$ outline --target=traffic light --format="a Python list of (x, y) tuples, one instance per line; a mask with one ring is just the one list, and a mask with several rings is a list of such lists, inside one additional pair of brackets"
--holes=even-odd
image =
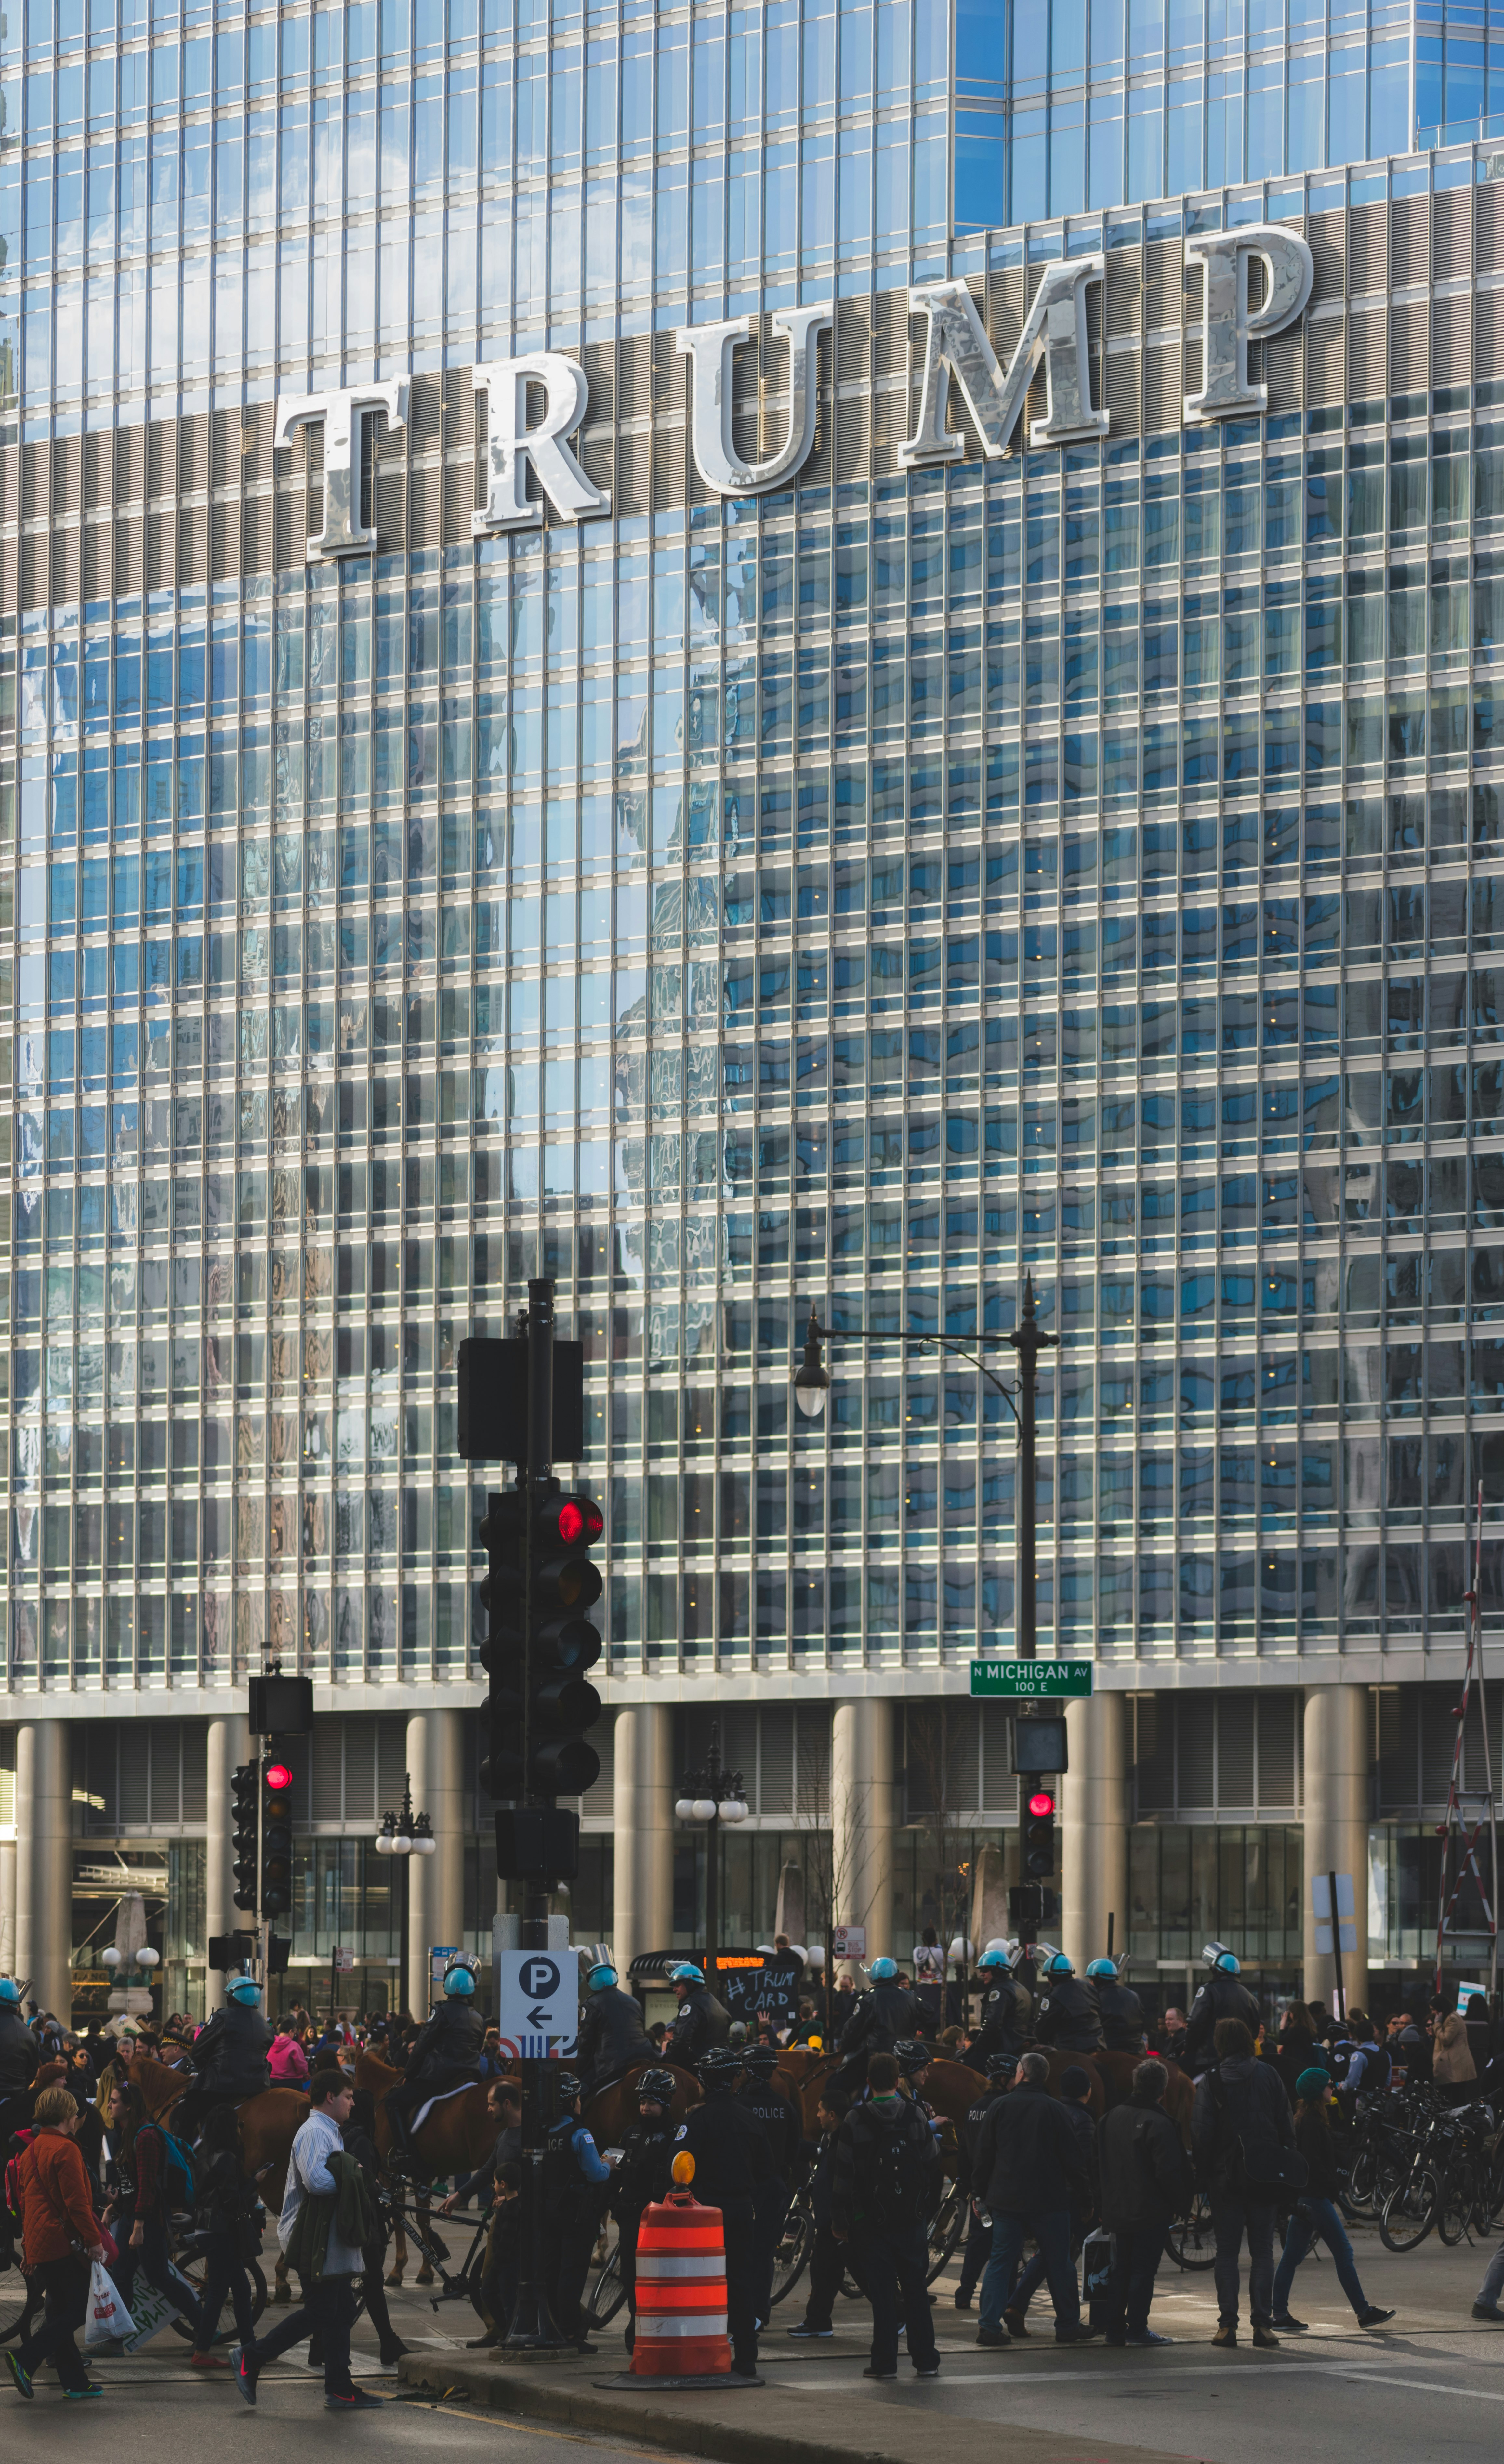
[(603, 1595), (602, 1574), (588, 1553), (604, 1533), (602, 1509), (588, 1496), (556, 1493), (534, 1505), (529, 1551), (526, 1768), (528, 1791), (546, 1799), (583, 1794), (600, 1775), (600, 1757), (584, 1736), (601, 1716), (601, 1699), (585, 1675), (601, 1658), (601, 1637), (586, 1614)]
[(1039, 1789), (1028, 1796), (1023, 1829), (1022, 1862), (1024, 1873), (1032, 1880), (1042, 1880), (1055, 1873), (1055, 1800), (1050, 1793)]
[(480, 1780), (492, 1797), (510, 1797), (521, 1793), (524, 1778), (523, 1737), (525, 1711), (526, 1498), (520, 1490), (491, 1493), (477, 1534), (488, 1554), (487, 1573), (477, 1587), (477, 1598), (485, 1618), (485, 1633), (476, 1655), (488, 1677), (488, 1698), (484, 1710), (489, 1749), (480, 1765)]
[(235, 1882), (233, 1904), (238, 1910), (254, 1912), (256, 1905), (257, 1804), (260, 1779), (259, 1765), (250, 1764), (236, 1768), (232, 1777), (232, 1797), (233, 1813), (233, 1849), (232, 1871)]
[(293, 1848), (290, 1793), (294, 1775), (285, 1765), (272, 1761), (262, 1768), (264, 1797), (262, 1815), (260, 1915), (270, 1918), (286, 1913), (292, 1905)]

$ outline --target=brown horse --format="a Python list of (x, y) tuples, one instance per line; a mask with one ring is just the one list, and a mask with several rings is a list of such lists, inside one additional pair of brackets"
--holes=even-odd
[(633, 2067), (619, 2079), (589, 2098), (582, 2109), (582, 2117), (600, 2147), (618, 2144), (624, 2131), (637, 2120), (636, 2082), (646, 2069), (672, 2068), (676, 2083), (670, 2110), (675, 2124), (682, 2122), (688, 2109), (701, 2101), (701, 2090), (694, 2075), (670, 2063), (659, 2061)]
[[(309, 2109), (307, 2095), (302, 2091), (277, 2085), (236, 2102), (241, 2127), (244, 2176), (254, 2181), (265, 2167), (272, 2168), (258, 2187), (265, 2205), (274, 2213), (280, 2210), (293, 2140)], [(141, 2056), (131, 2065), (130, 2078), (139, 2090), (151, 2120), (166, 2123), (192, 2082), (192, 2074)]]

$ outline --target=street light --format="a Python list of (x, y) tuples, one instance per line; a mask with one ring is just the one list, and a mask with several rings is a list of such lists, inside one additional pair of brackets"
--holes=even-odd
[(748, 1817), (749, 1808), (742, 1793), (742, 1773), (729, 1771), (721, 1763), (718, 1730), (713, 1728), (705, 1765), (685, 1774), (675, 1809), (676, 1818), (683, 1823), (697, 1822), (707, 1826), (705, 1972), (708, 1984), (713, 1984), (718, 1947), (719, 1915), (719, 1837), (721, 1824), (738, 1825)]
[[(409, 1773), (405, 1773), (405, 1789), (401, 1809), (385, 1813), (374, 1843), (378, 1854), (407, 1859), (413, 1856), (431, 1856), (437, 1849), (428, 1813), (413, 1811)], [(397, 1890), (399, 1922), (399, 1991), (402, 2002), (407, 1999), (410, 1918), (410, 1893), (405, 1885)]]
[[(1000, 1338), (1017, 1353), (1020, 1370), (1017, 1398), (984, 1361), (966, 1346), (937, 1334), (901, 1332), (859, 1335), (854, 1339), (921, 1344), (962, 1357), (976, 1368), (1006, 1403), (1017, 1428), (1018, 1461), (1015, 1506), (1016, 1556), (1015, 1650), (1021, 1660), (1036, 1656), (1036, 1409), (1037, 1367), (1040, 1351), (1058, 1346), (1059, 1337), (1039, 1328), (1030, 1274), (1026, 1276), (1018, 1327)], [(840, 1339), (836, 1331), (820, 1326), (811, 1307), (802, 1359), (793, 1378), (796, 1406), (811, 1421), (823, 1416), (830, 1382), (823, 1358), (822, 1343)]]

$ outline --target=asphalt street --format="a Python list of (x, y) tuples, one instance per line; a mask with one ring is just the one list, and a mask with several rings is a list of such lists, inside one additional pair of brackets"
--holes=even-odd
[[(1357, 2329), (1328, 2263), (1306, 2262), (1296, 2278), (1295, 2313), (1312, 2322), (1309, 2335), (1285, 2339), (1278, 2354), (1212, 2351), (1215, 2304), (1209, 2277), (1161, 2269), (1153, 2320), (1175, 2343), (1165, 2350), (1131, 2355), (1095, 2344), (1068, 2354), (1054, 2345), (1048, 2300), (1035, 2298), (1030, 2339), (998, 2354), (975, 2346), (975, 2314), (955, 2311), (954, 2270), (937, 2287), (942, 2374), (938, 2382), (865, 2382), (866, 2310), (840, 2302), (833, 2340), (805, 2344), (785, 2332), (802, 2313), (802, 2285), (777, 2312), (763, 2346), (769, 2386), (810, 2399), (811, 2430), (832, 2397), (863, 2409), (871, 2454), (912, 2458), (918, 2412), (1070, 2437), (1087, 2459), (1110, 2443), (1218, 2464), (1266, 2464), (1270, 2453), (1359, 2453), (1367, 2464), (1414, 2464), (1415, 2456), (1445, 2453), (1449, 2464), (1495, 2464), (1504, 2429), (1504, 2329), (1472, 2322), (1468, 2313), (1491, 2246), (1447, 2250), (1433, 2239), (1403, 2258), (1384, 2252), (1374, 2232), (1354, 2235), (1364, 2290), (1398, 2316), (1381, 2334)], [(299, 2348), (264, 2373), (253, 2420), (225, 2376), (190, 2372), (184, 2344), (166, 2333), (141, 2357), (94, 2362), (106, 2399), (84, 2409), (65, 2404), (48, 2376), (26, 2407), (0, 2382), (0, 2410), (18, 2454), (65, 2457), (107, 2447), (114, 2464), (158, 2464), (164, 2443), (214, 2459), (220, 2433), (276, 2451), (315, 2439), (356, 2439), (367, 2458), (442, 2456), (451, 2464), (499, 2453), (507, 2464), (565, 2464), (655, 2453), (650, 2446), (479, 2414), (460, 2402), (416, 2396), (381, 2369), (365, 2319), (356, 2327), (356, 2370), (363, 2384), (392, 2399), (384, 2411), (339, 2423), (323, 2411), (321, 2383)], [(390, 2296), (394, 2322), (409, 2345), (460, 2354), (477, 2322), (458, 2306), (432, 2311), (426, 2293), (409, 2285)], [(620, 2364), (619, 2327), (597, 2334), (592, 2380)], [(749, 2422), (760, 2398), (744, 2397)]]

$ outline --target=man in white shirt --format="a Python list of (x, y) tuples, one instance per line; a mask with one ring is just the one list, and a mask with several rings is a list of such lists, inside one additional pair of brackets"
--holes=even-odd
[[(306, 2338), (321, 2338), (326, 2409), (342, 2412), (381, 2407), (382, 2398), (354, 2385), (350, 2369), (350, 2339), (355, 2312), (353, 2279), (365, 2272), (364, 2253), (340, 2239), (336, 2215), (331, 2214), (323, 2271), (315, 2278), (303, 2280), (303, 2300), (265, 2338), (232, 2351), (232, 2362), (241, 2395), (254, 2408), (257, 2377), (268, 2363)], [(350, 2118), (353, 2085), (342, 2071), (331, 2069), (318, 2071), (309, 2082), (310, 2112), (294, 2139), (277, 2234), (280, 2247), (286, 2251), (297, 2216), (308, 2198), (338, 2200), (340, 2185), (329, 2168), (329, 2157), (343, 2151), (342, 2125)]]

